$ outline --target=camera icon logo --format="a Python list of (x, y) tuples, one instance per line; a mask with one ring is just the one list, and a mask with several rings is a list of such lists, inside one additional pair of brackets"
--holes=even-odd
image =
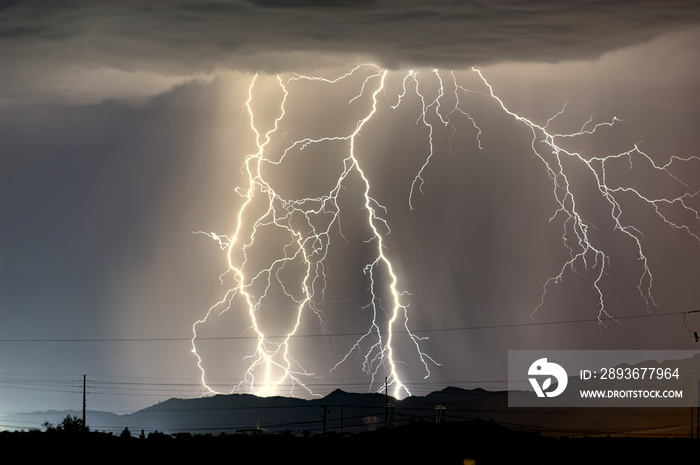
[[(568, 381), (568, 377), (566, 371), (558, 364), (547, 361), (547, 358), (542, 358), (535, 361), (530, 367), (528, 371), (529, 380), (535, 391), (538, 397), (555, 397), (561, 394), (566, 388)], [(552, 384), (552, 379), (556, 380), (557, 385), (554, 390), (548, 391)], [(545, 377), (542, 381), (541, 386), (537, 377)]]

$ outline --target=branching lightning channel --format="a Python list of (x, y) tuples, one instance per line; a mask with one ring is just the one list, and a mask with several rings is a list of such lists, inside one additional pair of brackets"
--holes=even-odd
[[(370, 284), (363, 309), (372, 314), (367, 329), (329, 369), (333, 371), (359, 355), (371, 389), (384, 390), (383, 378), (396, 398), (412, 394), (401, 372), (409, 357), (421, 368), (426, 378), (439, 363), (423, 350), (423, 339), (410, 330), (409, 293), (401, 285), (387, 240), (391, 231), (386, 209), (376, 197), (372, 177), (368, 174), (358, 142), (381, 113), (383, 118), (412, 98), (419, 103), (415, 123), (425, 129), (424, 160), (418, 165), (407, 195), (408, 210), (415, 210), (414, 197), (421, 194), (436, 151), (434, 139), (439, 127), (450, 131), (449, 150), (452, 155), (452, 136), (467, 131), (473, 135), (477, 149), (482, 149), (482, 130), (466, 106), (466, 96), (474, 96), (495, 104), (497, 110), (529, 128), (532, 134), (531, 149), (552, 181), (552, 194), (557, 207), (549, 222), (560, 217), (563, 228), (562, 241), (570, 257), (543, 285), (540, 303), (534, 306), (533, 315), (543, 306), (550, 286), (563, 280), (568, 270), (575, 272), (578, 265), (593, 271), (593, 288), (598, 300), (597, 316), (601, 322), (615, 317), (607, 309), (602, 283), (611, 257), (590, 235), (590, 222), (585, 218), (572, 185), (574, 176), (567, 168), (567, 161), (575, 161), (591, 173), (597, 191), (608, 206), (614, 228), (633, 244), (642, 265), (637, 290), (648, 308), (658, 305), (653, 296), (653, 274), (643, 246), (642, 231), (623, 221), (620, 195), (632, 196), (653, 208), (660, 219), (671, 227), (684, 231), (700, 243), (700, 237), (693, 227), (672, 220), (663, 214), (663, 206), (676, 205), (700, 221), (700, 212), (691, 204), (699, 195), (697, 190), (671, 173), (671, 165), (700, 161), (699, 157), (673, 157), (662, 166), (637, 147), (618, 154), (587, 157), (563, 148), (561, 141), (586, 136), (619, 123), (619, 119), (594, 124), (590, 119), (573, 133), (555, 133), (549, 129), (551, 123), (563, 114), (567, 105), (541, 125), (507, 108), (479, 69), (471, 69), (482, 87), (473, 91), (460, 83), (456, 73), (437, 70), (391, 72), (372, 64), (362, 64), (335, 78), (295, 74), (287, 79), (277, 76), (280, 98), (276, 116), (266, 133), (260, 129), (254, 97), (258, 76), (251, 78), (245, 107), (256, 149), (245, 157), (243, 165), (244, 181), (236, 190), (242, 200), (235, 215), (235, 230), (228, 235), (199, 231), (215, 241), (227, 256), (227, 267), (220, 282), (232, 277), (233, 284), (193, 327), (192, 348), (200, 370), (202, 385), (208, 394), (217, 392), (208, 381), (206, 363), (197, 343), (198, 328), (216, 316), (242, 309), (257, 340), (254, 351), (243, 358), (246, 368), (241, 381), (230, 389), (266, 396), (300, 392), (315, 395), (308, 382), (321, 376), (307, 370), (295, 343), (305, 316), (312, 314), (326, 333), (326, 318), (319, 304), (323, 302), (328, 270), (327, 262), (333, 237), (342, 237), (340, 194), (351, 189), (351, 178), (359, 179), (359, 187), (352, 192), (361, 206), (373, 258), (362, 269)], [(288, 140), (281, 134), (287, 113), (288, 97), (301, 82), (348, 93), (347, 104), (365, 109), (350, 128), (320, 137)], [(288, 162), (307, 148), (342, 143), (343, 150), (327, 150), (327, 157), (339, 157), (342, 162), (330, 188), (321, 195), (297, 198), (284, 195), (265, 168)], [(607, 164), (626, 157), (631, 165), (636, 158), (648, 162), (659, 174), (670, 177), (684, 192), (670, 198), (653, 198), (630, 186), (612, 186), (607, 177)], [(293, 321), (283, 333), (272, 335), (259, 320), (262, 310), (272, 305), (270, 294), (275, 286), (293, 303)], [(269, 246), (280, 250), (279, 255), (262, 266), (249, 260), (250, 251), (271, 230), (286, 239)], [(398, 330), (407, 335), (412, 352), (399, 354), (395, 339)], [(391, 79), (400, 91), (392, 95), (387, 84)], [(282, 141), (271, 147), (273, 135)]]
[[(554, 186), (554, 197), (559, 207), (550, 221), (559, 215), (563, 215), (565, 229), (561, 240), (568, 245), (567, 226), (573, 231), (575, 247), (567, 245), (571, 256), (556, 275), (548, 279), (544, 285), (541, 302), (532, 313), (537, 312), (544, 303), (549, 285), (561, 281), (567, 269), (574, 271), (577, 263), (582, 263), (585, 268), (598, 268), (593, 286), (598, 297), (598, 321), (615, 318), (606, 310), (605, 297), (600, 285), (611, 257), (600, 248), (596, 247), (589, 234), (589, 226), (579, 210), (563, 161), (563, 157), (575, 159), (588, 169), (596, 181), (596, 188), (609, 207), (615, 230), (621, 232), (635, 245), (642, 268), (637, 289), (647, 308), (658, 305), (653, 296), (653, 275), (643, 248), (641, 231), (632, 225), (623, 223), (621, 218), (623, 210), (616, 194), (624, 192), (633, 194), (648, 205), (652, 205), (659, 218), (672, 227), (685, 230), (689, 235), (700, 242), (700, 237), (687, 225), (676, 223), (664, 215), (659, 205), (679, 204), (685, 211), (693, 214), (696, 219), (700, 218), (697, 209), (685, 202), (698, 196), (698, 191), (671, 173), (669, 169), (672, 164), (680, 162), (700, 161), (698, 156), (683, 158), (672, 156), (667, 164), (659, 165), (648, 155), (635, 146), (631, 150), (616, 154), (586, 158), (581, 153), (566, 151), (557, 140), (593, 134), (603, 127), (610, 127), (620, 120), (616, 116), (610, 121), (591, 125), (590, 119), (576, 132), (564, 134), (550, 132), (548, 128), (550, 123), (563, 113), (564, 109), (552, 117), (542, 126), (508, 109), (479, 70), (473, 68), (488, 89), (488, 93), (504, 112), (528, 126), (533, 131), (532, 149), (537, 158), (543, 162)], [(631, 167), (635, 158), (647, 160), (655, 170), (670, 177), (686, 190), (682, 195), (671, 198), (648, 198), (633, 187), (610, 186), (606, 176), (606, 164), (620, 158), (627, 158)], [(539, 141), (550, 149), (550, 153), (543, 152), (538, 146)]]

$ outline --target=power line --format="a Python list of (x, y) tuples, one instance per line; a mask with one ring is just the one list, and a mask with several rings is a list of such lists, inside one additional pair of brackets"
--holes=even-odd
[[(558, 321), (526, 323), (511, 323), (492, 325), (467, 326), (447, 328), (419, 329), (412, 329), (411, 333), (449, 332), (494, 329), (500, 329), (568, 324), (595, 323), (603, 325), (624, 320), (682, 315), (693, 312), (674, 312), (666, 313), (635, 315), (599, 319), (595, 318)], [(0, 343), (54, 343), (69, 342), (73, 343), (82, 342), (90, 343), (95, 342), (174, 342), (192, 341), (192, 337), (165, 337), (159, 338), (149, 337), (147, 338), (38, 338), (26, 339), (4, 338), (0, 339)], [(356, 337), (366, 334), (365, 332), (345, 332), (341, 333), (321, 334), (271, 335), (265, 339), (292, 338)], [(258, 339), (258, 336), (212, 336), (210, 337), (197, 337), (196, 341), (213, 340), (249, 340)], [(405, 330), (394, 330), (393, 334), (404, 334), (409, 332)]]

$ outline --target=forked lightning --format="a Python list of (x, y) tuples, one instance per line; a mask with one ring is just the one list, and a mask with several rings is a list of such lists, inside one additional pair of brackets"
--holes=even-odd
[[(464, 104), (468, 93), (494, 103), (497, 109), (532, 130), (531, 149), (550, 177), (557, 208), (550, 221), (560, 217), (565, 230), (561, 238), (571, 257), (544, 283), (540, 304), (533, 303), (533, 314), (544, 304), (549, 286), (562, 280), (567, 272), (579, 265), (595, 272), (592, 287), (598, 302), (597, 316), (601, 322), (611, 318), (601, 284), (611, 257), (589, 234), (590, 224), (579, 208), (565, 160), (573, 159), (591, 172), (597, 190), (608, 206), (615, 229), (634, 245), (642, 266), (637, 290), (648, 307), (655, 306), (652, 269), (644, 252), (642, 233), (634, 226), (623, 222), (619, 194), (633, 195), (653, 207), (657, 215), (671, 227), (682, 229), (700, 242), (696, 228), (670, 220), (661, 210), (662, 205), (675, 205), (700, 219), (697, 207), (692, 206), (699, 192), (672, 174), (671, 164), (698, 163), (698, 157), (671, 157), (668, 163), (660, 165), (636, 146), (620, 154), (589, 157), (563, 149), (560, 141), (592, 134), (601, 128), (615, 125), (619, 120), (594, 124), (589, 120), (575, 133), (553, 133), (548, 126), (563, 110), (541, 125), (508, 109), (478, 68), (472, 70), (483, 87), (469, 91), (454, 74), (435, 70), (396, 72), (365, 63), (336, 78), (296, 75), (285, 80), (278, 75), (279, 107), (269, 130), (263, 132), (255, 109), (254, 92), (258, 76), (251, 78), (246, 105), (248, 126), (256, 141), (256, 150), (245, 157), (243, 165), (244, 183), (236, 189), (242, 200), (235, 215), (235, 228), (231, 234), (204, 233), (216, 241), (227, 256), (226, 277), (233, 277), (233, 284), (193, 327), (192, 350), (199, 366), (202, 384), (208, 393), (217, 392), (208, 380), (205, 362), (197, 346), (198, 327), (217, 315), (243, 309), (257, 342), (253, 353), (244, 356), (247, 368), (232, 389), (264, 396), (299, 393), (316, 394), (310, 382), (324, 376), (307, 371), (296, 348), (303, 317), (310, 313), (317, 317), (325, 332), (325, 317), (321, 309), (328, 270), (327, 258), (332, 247), (332, 237), (342, 237), (340, 193), (350, 190), (350, 177), (360, 178), (360, 188), (352, 192), (361, 205), (368, 237), (364, 240), (375, 251), (363, 270), (369, 281), (366, 309), (372, 314), (366, 329), (329, 370), (351, 362), (351, 355), (360, 356), (370, 389), (383, 390), (385, 376), (393, 396), (400, 398), (412, 394), (402, 374), (402, 363), (420, 363), (426, 379), (439, 363), (422, 350), (422, 340), (409, 326), (409, 292), (400, 284), (387, 239), (390, 229), (385, 206), (377, 199), (358, 144), (365, 130), (374, 123), (380, 106), (397, 110), (411, 94), (420, 102), (416, 123), (426, 128), (425, 157), (406, 194), (409, 208), (414, 209), (414, 197), (422, 192), (429, 166), (436, 152), (433, 142), (435, 125), (450, 128), (453, 132), (472, 131), (477, 147), (482, 148), (481, 129)], [(287, 141), (284, 129), (288, 98), (299, 83), (337, 87), (338, 92), (347, 92), (349, 80), (356, 83), (346, 102), (365, 109), (350, 130), (322, 137)], [(316, 197), (290, 198), (282, 194), (274, 179), (266, 175), (266, 167), (277, 165), (308, 148), (330, 143), (341, 144), (342, 151), (328, 150), (328, 157), (341, 157), (342, 166), (328, 191)], [(647, 160), (660, 175), (669, 176), (683, 191), (682, 195), (666, 198), (650, 197), (630, 186), (611, 185), (606, 176), (606, 164), (619, 158)], [(293, 304), (293, 322), (283, 334), (270, 334), (260, 325), (259, 313), (269, 302), (272, 287), (280, 289)], [(248, 259), (251, 249), (271, 229), (283, 240), (269, 245), (281, 254), (263, 266)], [(408, 337), (412, 353), (397, 353), (396, 334)], [(393, 96), (388, 90), (387, 81), (392, 80), (401, 91)], [(273, 136), (282, 141), (271, 145)]]

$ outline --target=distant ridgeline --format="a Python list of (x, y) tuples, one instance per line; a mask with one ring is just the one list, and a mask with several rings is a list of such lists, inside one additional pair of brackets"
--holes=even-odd
[[(589, 435), (690, 437), (690, 414), (688, 409), (608, 408), (508, 408), (507, 392), (495, 392), (478, 389), (471, 390), (450, 387), (421, 397), (416, 396), (399, 400), (377, 393), (366, 394), (350, 393), (338, 390), (321, 399), (308, 400), (284, 397), (258, 397), (247, 394), (233, 394), (191, 399), (171, 399), (127, 415), (88, 411), (85, 419), (90, 432), (106, 432), (118, 437), (126, 430), (135, 438), (148, 436), (156, 432), (167, 436), (182, 433), (194, 435), (279, 435), (309, 437), (325, 434), (347, 435), (419, 424), (448, 424), (473, 420), (489, 420), (514, 430), (533, 431), (548, 435)], [(69, 416), (81, 417), (82, 412), (68, 411), (47, 411), (3, 416), (0, 421), (4, 430), (46, 430), (46, 424), (59, 425)]]

